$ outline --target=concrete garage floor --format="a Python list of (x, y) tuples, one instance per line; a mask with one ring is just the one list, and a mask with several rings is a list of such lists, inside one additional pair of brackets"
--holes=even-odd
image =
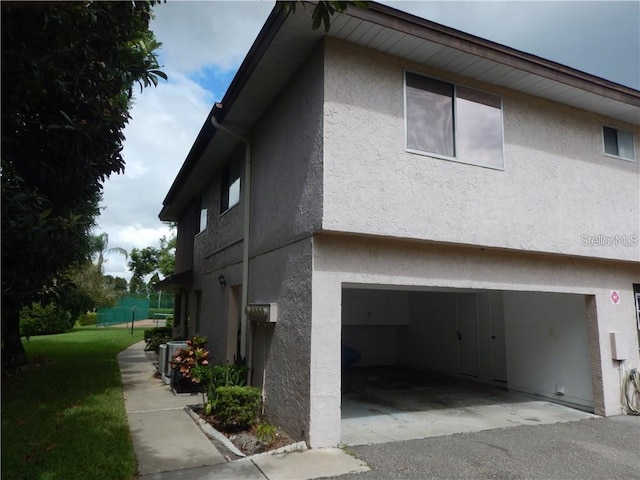
[(342, 372), (342, 406), (341, 439), (346, 445), (364, 445), (423, 438), (523, 425), (534, 425), (573, 421), (597, 417), (589, 413), (528, 396), (509, 392), (503, 388), (460, 378), (395, 367), (351, 367)]

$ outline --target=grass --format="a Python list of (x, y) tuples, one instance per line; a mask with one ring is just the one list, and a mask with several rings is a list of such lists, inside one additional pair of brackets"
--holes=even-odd
[(143, 338), (143, 329), (135, 329), (132, 336), (130, 329), (82, 327), (65, 334), (34, 337), (24, 344), (31, 364), (26, 370), (12, 377), (3, 379), (2, 390), (2, 434), (1, 479), (65, 480), (134, 479), (136, 474), (136, 463), (123, 400), (121, 379), (116, 354)]

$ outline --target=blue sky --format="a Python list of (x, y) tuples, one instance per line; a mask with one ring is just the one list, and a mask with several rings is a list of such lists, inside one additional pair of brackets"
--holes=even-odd
[[(150, 26), (163, 44), (159, 57), (170, 80), (139, 95), (131, 113), (132, 119), (125, 131), (124, 155), (127, 165), (124, 175), (114, 176), (105, 183), (102, 211), (96, 231), (109, 233), (110, 245), (129, 250), (158, 244), (159, 237), (168, 233), (168, 228), (157, 219), (164, 198), (214, 102), (222, 98), (237, 69), (274, 5), (273, 1), (204, 1), (198, 2), (170, 0), (155, 7), (156, 17)], [(498, 1), (382, 2), (395, 8), (586, 72), (640, 90), (640, 1), (566, 1)], [(110, 256), (105, 266), (106, 273), (130, 278), (125, 258)]]

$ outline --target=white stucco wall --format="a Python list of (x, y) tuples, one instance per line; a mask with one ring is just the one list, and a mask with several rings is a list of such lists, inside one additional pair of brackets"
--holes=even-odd
[[(595, 413), (611, 415), (620, 414), (620, 390), (618, 364), (611, 359), (610, 331), (621, 331), (631, 356), (626, 366), (639, 366), (638, 337), (634, 313), (632, 284), (640, 282), (640, 273), (636, 264), (536, 254), (520, 254), (477, 248), (460, 247), (386, 239), (370, 239), (333, 235), (316, 235), (313, 242), (313, 290), (311, 336), (310, 442), (312, 446), (336, 445), (339, 441), (340, 393), (341, 296), (343, 286), (356, 285), (451, 288), (533, 292), (571, 293), (593, 297), (596, 307), (596, 312), (587, 311), (589, 354), (592, 367), (592, 383)], [(616, 305), (610, 302), (610, 290), (620, 291), (621, 303)]]
[[(639, 126), (622, 125), (594, 114), (450, 75), (345, 43), (330, 39), (326, 44), (325, 68), (324, 183), (324, 210), (322, 224), (325, 230), (410, 238), (513, 249), (640, 261), (640, 162), (628, 162), (603, 155), (602, 124), (617, 126), (636, 133), (636, 153), (640, 155)], [(489, 169), (406, 152), (403, 98), (403, 68), (484, 90), (501, 96), (503, 101), (504, 147), (504, 171)], [(636, 245), (609, 245), (616, 237)]]

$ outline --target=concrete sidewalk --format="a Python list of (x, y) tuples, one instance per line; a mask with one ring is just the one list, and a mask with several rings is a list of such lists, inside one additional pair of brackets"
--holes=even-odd
[(368, 467), (362, 462), (338, 449), (319, 449), (269, 455), (259, 455), (240, 460), (228, 462), (191, 418), (183, 407), (201, 402), (201, 396), (184, 394), (174, 395), (168, 386), (154, 376), (155, 368), (144, 352), (144, 342), (139, 342), (120, 353), (118, 357), (121, 372), (126, 410), (137, 460), (140, 478), (146, 480), (163, 480), (176, 479), (207, 480), (241, 479), (252, 480), (304, 480), (367, 471)]

